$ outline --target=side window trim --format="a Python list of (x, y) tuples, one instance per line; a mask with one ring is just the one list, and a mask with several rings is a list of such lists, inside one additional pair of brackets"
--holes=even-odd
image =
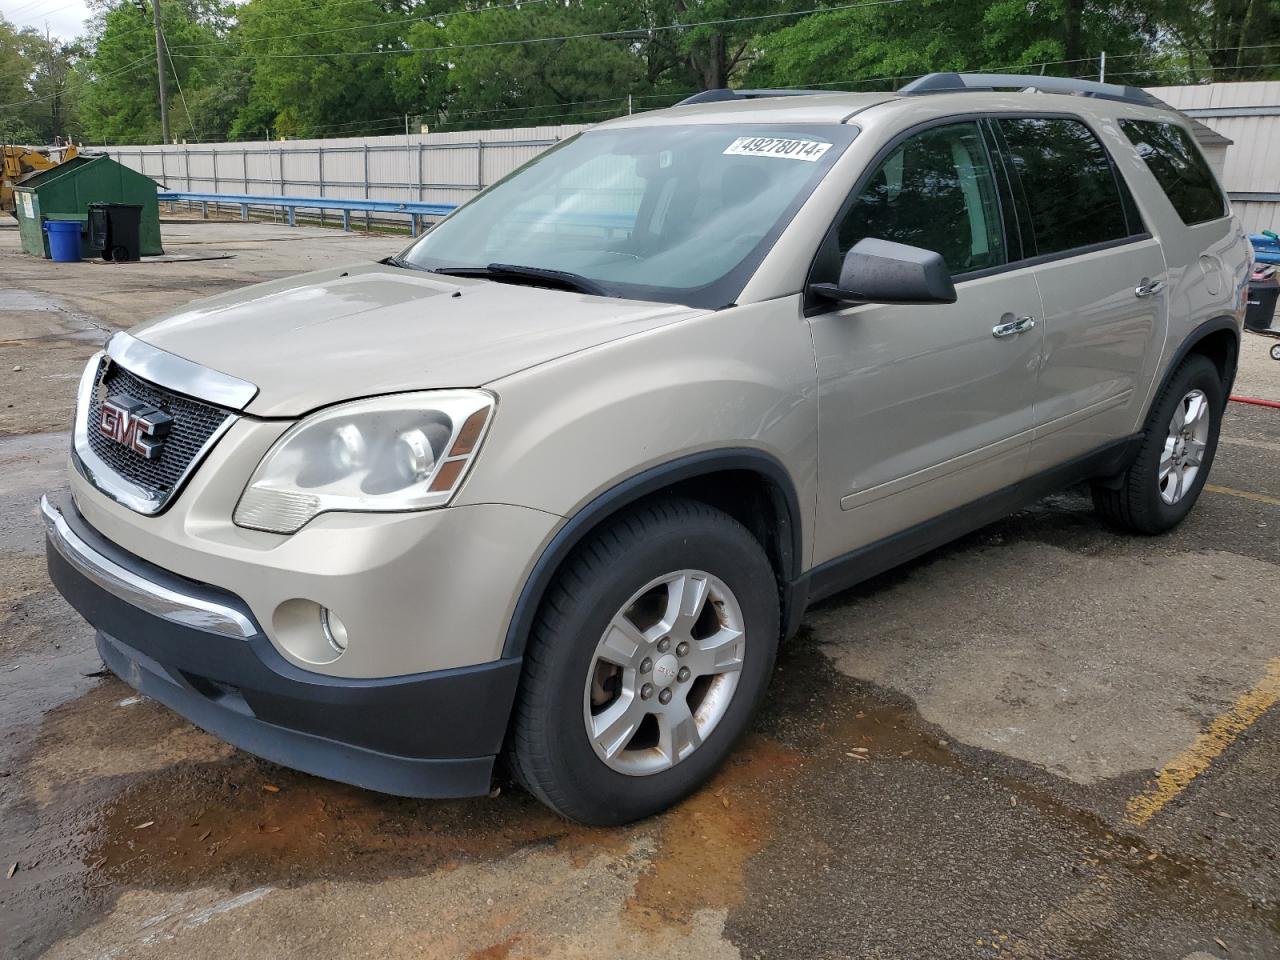
[(1029, 215), (1024, 214), (1025, 197), (1021, 194), (1021, 187), (1010, 170), (1002, 135), (998, 127), (989, 116), (978, 122), (987, 147), (989, 159), (995, 172), (1001, 198), (1001, 207), (1006, 236), (1006, 248), (1009, 255), (1004, 267), (1027, 258), (1029, 248), (1034, 241), (1024, 235), (1023, 222), (1029, 223)]
[[(1149, 240), (1153, 237), (1140, 220), (1138, 224), (1142, 232), (1132, 232), (1126, 237), (1040, 256), (1034, 249), (1034, 240), (1029, 236), (1030, 216), (1021, 184), (1007, 162), (1007, 145), (996, 121), (1000, 119), (1066, 119), (1082, 122), (1096, 138), (1097, 132), (1079, 115), (1066, 112), (1046, 112), (1030, 113), (1018, 112), (973, 112), (932, 118), (899, 132), (878, 151), (860, 174), (838, 209), (813, 254), (805, 275), (803, 313), (807, 317), (844, 309), (827, 301), (811, 297), (807, 292), (815, 271), (824, 255), (830, 256), (830, 245), (835, 242), (839, 225), (880, 166), (903, 141), (930, 128), (965, 122), (975, 122), (983, 132), (989, 158), (998, 183), (1004, 182), (1013, 196), (1012, 217), (1001, 214), (1009, 258), (1005, 264), (957, 275), (952, 279), (956, 285), (998, 274)], [(1114, 176), (1123, 178), (1110, 151), (1098, 137)], [(1009, 236), (1009, 219), (1016, 223), (1017, 235)], [(1127, 181), (1122, 180), (1122, 201), (1128, 190)], [(1015, 241), (1021, 258), (1013, 259)], [(1000, 196), (1003, 211), (1008, 197)]]
[[(814, 281), (813, 275), (824, 255), (830, 257), (832, 243), (837, 244), (836, 255), (838, 260), (838, 231), (840, 225), (873, 176), (894, 151), (905, 141), (933, 128), (971, 122), (977, 127), (984, 146), (988, 163), (997, 182), (997, 200), (1001, 210), (1000, 224), (1007, 256), (1010, 249), (1010, 241), (1000, 186), (1000, 166), (990, 148), (984, 129), (984, 121), (991, 115), (984, 113), (967, 113), (932, 118), (901, 131), (880, 148), (860, 173), (832, 219), (812, 257), (805, 278), (803, 290), (803, 315), (813, 316), (845, 309), (828, 301), (811, 297), (807, 290)], [(955, 275), (952, 282), (957, 283), (1005, 271), (1013, 265), (1008, 258), (1004, 264)]]
[[(1022, 250), (1024, 260), (1008, 263), (1009, 267), (1033, 266), (1146, 240), (1152, 236), (1142, 220), (1131, 190), (1107, 144), (1085, 117), (1075, 114), (1051, 112), (990, 113), (987, 119), (1000, 148), (1002, 163), (1017, 195), (1017, 207), (1020, 237), (1028, 238)], [(999, 120), (1065, 120), (1079, 122), (1097, 142), (1107, 162), (1119, 197), (1128, 236), (1041, 255), (1036, 247), (1031, 222), (1030, 208), (1021, 179), (1007, 158), (1012, 154)]]

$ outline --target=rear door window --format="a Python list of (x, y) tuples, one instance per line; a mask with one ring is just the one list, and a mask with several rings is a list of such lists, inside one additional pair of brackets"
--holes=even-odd
[(1006, 260), (999, 202), (994, 177), (981, 135), (975, 123), (965, 122), (931, 128), (905, 140), (887, 156), (858, 195), (838, 227), (838, 244), (841, 257), (862, 238), (877, 238), (915, 246), (941, 254), (953, 276), (1001, 265)]
[(1157, 121), (1121, 119), (1118, 124), (1131, 141), (1185, 224), (1201, 223), (1226, 216), (1227, 210), (1225, 199), (1205, 159), (1189, 133), (1177, 124)]
[(1024, 227), (1025, 255), (1043, 256), (1128, 238), (1131, 233), (1124, 195), (1110, 160), (1098, 138), (1082, 121), (1066, 118), (1015, 118), (997, 120), (1006, 145), (1008, 159), (1020, 184), (1031, 223), (1030, 239)]

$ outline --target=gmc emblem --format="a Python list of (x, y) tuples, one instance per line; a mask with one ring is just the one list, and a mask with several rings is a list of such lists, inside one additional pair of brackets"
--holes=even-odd
[(127, 397), (118, 395), (108, 397), (102, 402), (98, 428), (102, 435), (147, 459), (155, 459), (160, 455), (164, 441), (173, 423), (172, 417), (150, 404)]

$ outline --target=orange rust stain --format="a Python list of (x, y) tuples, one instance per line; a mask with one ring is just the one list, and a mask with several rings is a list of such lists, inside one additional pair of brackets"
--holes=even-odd
[(469, 960), (506, 960), (521, 938), (518, 934), (503, 941), (474, 952), (469, 955)]
[(774, 826), (770, 787), (780, 775), (787, 775), (802, 764), (801, 756), (770, 740), (754, 736), (738, 751), (710, 784), (661, 818), (659, 847), (648, 870), (639, 879), (623, 913), (630, 922), (649, 929), (687, 922), (701, 909), (728, 909), (743, 901), (745, 893), (744, 869), (749, 858), (769, 841)]
[[(84, 860), (119, 882), (187, 885), (219, 878), (235, 883), (324, 879), (376, 879), (409, 875), (428, 870), (450, 871), (465, 863), (494, 862), (530, 846), (551, 847), (578, 861), (623, 850), (630, 839), (625, 831), (598, 830), (568, 823), (516, 790), (491, 801), (429, 802), (390, 797), (288, 771), (238, 754), (226, 762), (182, 765), (139, 779), (116, 797)], [(136, 831), (136, 824), (152, 819), (154, 827)], [(281, 788), (275, 794), (261, 788), (267, 781)]]

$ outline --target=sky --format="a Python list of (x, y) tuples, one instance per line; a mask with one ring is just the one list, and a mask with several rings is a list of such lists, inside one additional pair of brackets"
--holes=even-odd
[(19, 27), (31, 26), (43, 32), (47, 26), (54, 36), (70, 40), (84, 32), (86, 20), (90, 18), (91, 12), (84, 0), (0, 0), (0, 12), (10, 22)]

